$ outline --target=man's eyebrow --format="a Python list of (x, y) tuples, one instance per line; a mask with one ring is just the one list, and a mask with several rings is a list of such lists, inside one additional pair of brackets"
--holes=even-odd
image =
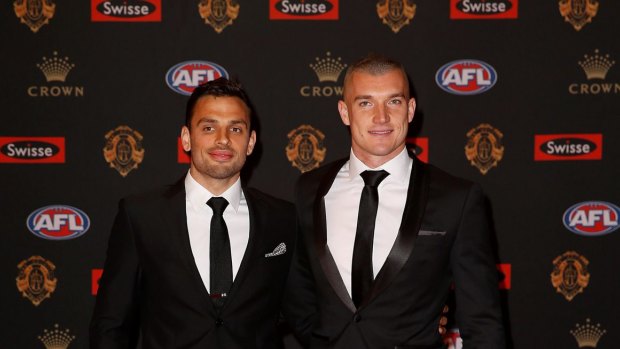
[[(212, 119), (208, 117), (201, 117), (197, 122), (197, 124), (207, 123), (214, 124), (218, 124), (219, 122), (220, 121), (216, 119)], [(242, 124), (246, 126), (249, 124), (244, 120), (238, 119), (240, 120), (232, 120), (228, 122), (228, 124), (233, 125), (234, 125)]]
[(211, 119), (207, 117), (201, 117), (197, 122), (197, 124), (206, 123), (218, 123), (218, 121), (214, 119)]
[(246, 126), (248, 125), (246, 121), (244, 120), (233, 120), (229, 122), (229, 124), (234, 125), (242, 124)]
[[(361, 95), (354, 97), (354, 100), (361, 100), (366, 99), (370, 99), (373, 97), (370, 95)], [(392, 98), (399, 97), (405, 98), (405, 94), (401, 92), (397, 92), (399, 93), (395, 93), (388, 96), (388, 98)]]

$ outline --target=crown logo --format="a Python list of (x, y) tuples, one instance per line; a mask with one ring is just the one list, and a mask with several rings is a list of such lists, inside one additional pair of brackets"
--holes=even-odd
[(37, 67), (42, 71), (46, 78), (47, 82), (54, 81), (64, 82), (67, 76), (70, 71), (75, 65), (68, 62), (68, 57), (60, 58), (58, 57), (58, 53), (54, 50), (52, 58), (43, 57), (43, 63), (37, 64)]
[(53, 330), (49, 330), (45, 329), (44, 334), (38, 337), (44, 345), (46, 349), (67, 349), (72, 341), (75, 339), (75, 336), (71, 335), (69, 329), (61, 330), (59, 329), (59, 325), (55, 324)]
[(584, 60), (577, 63), (583, 68), (588, 80), (595, 79), (605, 79), (606, 75), (608, 71), (615, 63), (615, 61), (611, 60), (609, 53), (604, 56), (599, 55), (599, 51), (600, 50), (596, 49), (593, 56), (584, 55)]
[(309, 65), (315, 72), (320, 82), (328, 81), (337, 82), (338, 79), (343, 69), (347, 67), (347, 65), (342, 63), (340, 56), (336, 59), (332, 58), (330, 52), (326, 52), (326, 57), (321, 59), (319, 57), (315, 57), (316, 63)]
[(595, 326), (590, 323), (590, 319), (586, 319), (586, 324), (584, 325), (576, 324), (576, 329), (569, 331), (575, 338), (578, 343), (579, 348), (587, 347), (596, 348), (601, 337), (606, 333), (606, 329), (601, 329), (600, 323)]

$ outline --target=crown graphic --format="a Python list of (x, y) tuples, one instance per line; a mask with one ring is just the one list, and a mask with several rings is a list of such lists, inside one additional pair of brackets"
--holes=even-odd
[(606, 332), (606, 330), (599, 328), (601, 327), (600, 323), (595, 326), (590, 323), (590, 319), (586, 319), (586, 324), (584, 325), (576, 324), (576, 328), (569, 332), (574, 336), (578, 343), (579, 348), (587, 347), (596, 348), (599, 340)]
[(609, 54), (603, 56), (599, 55), (599, 51), (600, 50), (596, 49), (593, 56), (584, 55), (584, 60), (577, 63), (583, 68), (588, 80), (595, 79), (605, 79), (606, 75), (608, 71), (615, 63), (615, 61), (611, 60)]
[(44, 334), (38, 337), (47, 349), (67, 349), (70, 344), (76, 337), (69, 333), (69, 329), (61, 330), (59, 329), (59, 325), (55, 324), (53, 330), (49, 330), (45, 329)]
[(37, 67), (42, 71), (46, 78), (47, 82), (53, 81), (57, 81), (64, 82), (67, 76), (70, 71), (75, 65), (68, 62), (68, 57), (60, 58), (59, 59), (58, 54), (55, 50), (53, 53), (54, 57), (51, 58), (43, 57), (43, 63), (37, 64)]
[(339, 57), (336, 59), (332, 58), (330, 52), (326, 52), (326, 57), (321, 59), (319, 57), (315, 57), (316, 63), (309, 65), (315, 72), (320, 82), (329, 81), (336, 82), (339, 76), (342, 71), (348, 65), (341, 63), (341, 57)]

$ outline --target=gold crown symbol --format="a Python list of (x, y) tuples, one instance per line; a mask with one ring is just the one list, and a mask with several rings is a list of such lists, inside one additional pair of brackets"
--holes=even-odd
[(590, 319), (586, 319), (586, 324), (584, 325), (576, 324), (576, 328), (569, 332), (574, 336), (578, 343), (579, 348), (588, 347), (596, 348), (599, 340), (606, 332), (606, 330), (600, 328), (600, 323), (595, 326), (590, 324)]
[(596, 49), (593, 56), (584, 55), (584, 61), (579, 61), (578, 63), (583, 69), (586, 75), (588, 80), (595, 79), (605, 79), (606, 75), (608, 71), (615, 63), (615, 61), (611, 60), (609, 54), (602, 56), (598, 55), (599, 51), (600, 50)]
[(69, 329), (65, 329), (64, 331), (59, 329), (59, 324), (54, 324), (54, 330), (48, 331), (50, 330), (45, 329), (43, 335), (38, 337), (47, 349), (67, 349), (70, 344), (76, 337), (69, 334)]
[(43, 63), (36, 65), (42, 71), (46, 78), (47, 82), (53, 81), (57, 81), (64, 82), (67, 76), (70, 71), (75, 65), (69, 62), (67, 57), (61, 58), (57, 57), (58, 54), (55, 50), (53, 53), (54, 57), (48, 59), (47, 57), (43, 57)]
[(321, 59), (318, 57), (316, 57), (316, 63), (309, 65), (315, 72), (320, 82), (329, 81), (336, 82), (339, 76), (342, 71), (348, 65), (341, 63), (341, 59), (339, 56), (337, 59), (331, 58), (331, 53), (327, 51), (325, 58)]

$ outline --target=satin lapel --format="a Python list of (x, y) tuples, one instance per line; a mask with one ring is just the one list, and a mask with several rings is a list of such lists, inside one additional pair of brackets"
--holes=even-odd
[(250, 192), (244, 188), (243, 190), (244, 196), (248, 206), (250, 221), (250, 227), (248, 243), (239, 268), (230, 291), (230, 294), (226, 302), (223, 307), (223, 311), (235, 298), (235, 295), (242, 284), (255, 260), (256, 251), (264, 251), (264, 240), (257, 237), (258, 233), (265, 224), (261, 220), (261, 215), (255, 199)]
[(405, 207), (401, 224), (396, 240), (385, 262), (374, 281), (372, 290), (369, 295), (362, 303), (360, 307), (364, 307), (367, 304), (390, 284), (409, 258), (414, 247), (414, 243), (420, 229), (428, 197), (429, 183), (427, 172), (424, 164), (417, 160), (413, 155), (413, 161), (412, 172), (410, 179)]
[(192, 253), (187, 225), (185, 188), (183, 178), (173, 186), (169, 190), (166, 195), (166, 202), (160, 215), (163, 217), (168, 227), (168, 231), (170, 234), (171, 245), (178, 250), (179, 254), (184, 266), (192, 276), (195, 286), (203, 292), (205, 303), (210, 312), (214, 313), (215, 309), (198, 270)]
[(329, 190), (337, 174), (346, 160), (335, 162), (324, 176), (321, 181), (314, 200), (314, 205), (313, 209), (314, 215), (313, 219), (314, 223), (314, 244), (319, 261), (325, 275), (334, 291), (345, 305), (354, 313), (356, 308), (348, 292), (329, 249), (327, 242), (326, 219), (324, 197)]

